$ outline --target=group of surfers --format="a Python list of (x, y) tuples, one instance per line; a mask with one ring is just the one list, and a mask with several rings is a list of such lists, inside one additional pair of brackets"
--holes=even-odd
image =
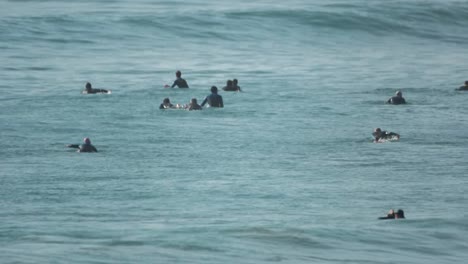
[[(164, 98), (163, 102), (160, 104), (159, 109), (186, 109), (190, 111), (195, 110), (202, 110), (205, 104), (211, 107), (224, 108), (223, 98), (218, 93), (218, 88), (215, 86), (211, 86), (211, 94), (206, 97), (200, 105), (196, 98), (192, 98), (188, 104), (172, 104), (169, 98)], [(380, 128), (375, 128), (372, 134), (374, 143), (380, 143), (391, 140), (392, 141), (399, 140), (400, 136), (398, 133), (385, 131)], [(397, 91), (394, 96), (388, 99), (386, 103), (395, 105), (406, 104), (406, 100), (403, 96), (401, 91)], [(176, 79), (170, 87), (173, 88), (177, 86), (179, 88), (189, 88), (187, 81), (182, 78), (182, 74), (180, 71), (176, 71)], [(227, 80), (226, 86), (222, 88), (225, 91), (241, 91), (241, 89), (238, 85), (238, 79)], [(88, 82), (85, 86), (83, 93), (91, 94), (100, 93), (108, 93), (110, 90), (92, 88), (91, 84)], [(455, 90), (468, 90), (468, 80), (462, 86)], [(94, 151), (87, 151), (92, 148), (79, 149), (80, 152), (96, 152), (96, 150), (93, 146)], [(164, 86), (167, 88), (170, 86), (166, 85)], [(77, 145), (69, 145), (72, 146), (79, 146)], [(88, 142), (89, 138), (87, 138)]]
[[(380, 142), (388, 140), (397, 140), (401, 137), (398, 133), (383, 131), (379, 128), (375, 128), (373, 134), (374, 138), (374, 142)], [(392, 208), (386, 216), (377, 218), (380, 220), (397, 219), (405, 219), (404, 211), (401, 209), (399, 209), (395, 212)], [(401, 91), (397, 91), (395, 96), (388, 99), (387, 103), (394, 104), (405, 104), (406, 102), (402, 95)], [(468, 91), (468, 80), (464, 82), (465, 83), (456, 90), (464, 91)]]
[[(163, 102), (160, 105), (159, 109), (186, 109), (190, 111), (193, 110), (202, 110), (204, 105), (207, 104), (211, 107), (216, 107), (220, 108), (224, 107), (223, 98), (218, 93), (218, 88), (215, 86), (211, 86), (211, 94), (206, 97), (200, 105), (198, 103), (196, 98), (192, 98), (188, 104), (172, 104), (169, 98), (164, 98)], [(375, 144), (376, 143), (392, 140), (400, 140), (400, 134), (385, 131), (380, 128), (375, 128), (373, 134)], [(72, 148), (77, 148), (79, 152), (97, 152), (97, 149), (91, 144), (91, 140), (88, 138), (83, 138), (83, 144), (71, 144), (66, 146)], [(392, 219), (404, 219), (405, 217), (403, 209), (399, 209), (395, 212), (392, 208), (386, 216), (377, 218), (381, 220)], [(402, 91), (397, 91), (394, 96), (388, 99), (386, 103), (397, 105), (406, 104), (406, 100), (402, 95)], [(181, 71), (176, 71), (176, 79), (170, 88), (178, 87), (179, 88), (189, 88), (187, 81), (181, 77)], [(222, 88), (225, 91), (241, 91), (237, 79), (227, 81), (226, 86)], [(110, 91), (103, 89), (94, 89), (88, 81), (85, 87), (84, 93), (92, 94), (97, 93), (107, 93)], [(468, 90), (468, 81), (465, 81), (464, 85), (458, 88), (457, 90)], [(170, 86), (166, 85), (164, 86), (167, 88)]]
[[(195, 110), (202, 110), (206, 103), (210, 107), (220, 108), (224, 107), (223, 99), (221, 95), (218, 94), (218, 88), (215, 86), (211, 86), (211, 94), (206, 97), (200, 105), (196, 98), (192, 98), (188, 104), (172, 104), (169, 98), (164, 98), (163, 102), (160, 104), (159, 109), (186, 109), (190, 111)], [(392, 141), (399, 140), (400, 136), (398, 133), (385, 131), (380, 128), (375, 128), (372, 134), (374, 143), (380, 143), (391, 140)], [(190, 88), (186, 80), (182, 78), (182, 74), (180, 71), (176, 71), (176, 79), (171, 86), (165, 85), (166, 88), (170, 87), (173, 88), (177, 86), (179, 88)], [(394, 96), (388, 99), (386, 103), (395, 105), (406, 104), (406, 100), (403, 96), (401, 91), (397, 91)], [(69, 147), (78, 147), (80, 152), (97, 152), (96, 147), (87, 147), (91, 144), (89, 138), (85, 138), (85, 144), (79, 145), (69, 145)], [(225, 91), (241, 91), (241, 89), (238, 85), (238, 79), (227, 80), (226, 86), (222, 88)], [(109, 93), (111, 90), (92, 88), (92, 85), (88, 82), (85, 86), (83, 93), (91, 94), (100, 93)], [(468, 80), (462, 86), (455, 90), (468, 90)], [(78, 146), (83, 146), (82, 148)]]
[[(400, 139), (400, 135), (396, 133), (392, 132), (382, 131), (381, 128), (375, 128), (372, 134), (374, 138), (374, 143), (379, 143), (384, 142), (390, 140), (398, 140)], [(397, 91), (395, 95), (387, 100), (387, 103), (397, 105), (402, 104), (406, 104), (406, 100), (403, 98), (402, 93), (401, 91)], [(456, 89), (457, 90), (464, 91), (468, 91), (468, 79), (466, 82), (465, 80), (464, 85), (463, 85)]]
[[(183, 77), (182, 79), (182, 75), (181, 71), (176, 71), (176, 79), (171, 86), (167, 85), (167, 84), (163, 86), (166, 88), (173, 88), (177, 86), (179, 88), (189, 88), (189, 86), (187, 82)], [(226, 84), (227, 85), (223, 87), (222, 90), (227, 91), (241, 91), (240, 85), (239, 87), (237, 78), (232, 80), (228, 80)]]
[[(182, 105), (178, 104), (175, 105), (171, 103), (169, 98), (165, 98), (161, 104), (159, 108), (162, 109), (178, 109), (197, 110), (201, 110), (205, 104), (211, 107), (220, 108), (224, 108), (223, 98), (218, 93), (218, 89), (216, 86), (212, 86), (210, 90), (211, 90), (211, 94), (206, 97), (200, 105), (198, 103), (196, 98), (192, 98), (190, 102), (187, 104)], [(97, 152), (96, 147), (91, 144), (91, 140), (87, 137), (83, 139), (83, 144), (70, 144), (66, 147), (79, 149), (76, 152)], [(176, 75), (176, 79), (170, 88), (177, 86), (179, 88), (189, 88), (187, 81), (181, 77), (181, 72), (177, 70)], [(84, 90), (81, 92), (85, 94), (110, 93), (110, 90), (92, 88), (91, 83), (87, 82)], [(241, 91), (237, 79), (229, 80), (226, 87), (223, 87), (223, 90), (228, 91)], [(169, 87), (166, 84), (165, 87)]]
[[(399, 140), (400, 136), (399, 134), (393, 132), (389, 132), (381, 130), (381, 128), (375, 128), (372, 134), (374, 138), (373, 142), (377, 143), (381, 143), (390, 140)], [(402, 91), (397, 91), (394, 96), (393, 96), (386, 101), (386, 103), (391, 104), (397, 105), (402, 104), (406, 104), (406, 101), (402, 95)]]
[(171, 103), (169, 98), (164, 98), (163, 102), (160, 104), (159, 109), (186, 109), (190, 111), (195, 110), (202, 110), (204, 105), (206, 104), (210, 106), (211, 107), (219, 108), (223, 108), (224, 106), (223, 100), (222, 96), (218, 94), (218, 89), (216, 86), (212, 86), (210, 90), (211, 90), (211, 94), (206, 97), (201, 104), (202, 105), (199, 105), (196, 98), (192, 98), (190, 102), (187, 104), (175, 104), (175, 105)]
[[(211, 90), (211, 94), (206, 97), (200, 105), (196, 98), (192, 98), (188, 104), (172, 104), (169, 98), (164, 98), (162, 103), (160, 105), (159, 109), (186, 109), (190, 111), (195, 110), (202, 110), (204, 105), (206, 104), (212, 107), (224, 108), (223, 98), (218, 93), (218, 89), (216, 86), (212, 86), (210, 90)], [(164, 85), (165, 88), (173, 88), (177, 86), (179, 88), (190, 88), (187, 82), (182, 76), (181, 71), (176, 71), (176, 79), (171, 86), (167, 85)], [(222, 88), (225, 91), (241, 91), (241, 89), (238, 85), (238, 79), (234, 79), (232, 80), (228, 80), (226, 86)]]

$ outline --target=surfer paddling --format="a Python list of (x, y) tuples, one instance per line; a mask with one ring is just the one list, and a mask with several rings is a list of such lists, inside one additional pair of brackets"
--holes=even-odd
[(404, 212), (402, 209), (399, 209), (395, 212), (392, 208), (387, 214), (388, 215), (384, 217), (380, 217), (377, 219), (381, 220), (394, 219), (405, 219)]
[(383, 131), (379, 128), (376, 128), (372, 134), (374, 138), (374, 143), (378, 143), (383, 142), (387, 140), (398, 140), (400, 139), (400, 135), (396, 133), (392, 132)]
[(109, 91), (104, 89), (96, 89), (92, 88), (92, 87), (91, 83), (87, 82), (85, 86), (85, 91), (84, 89), (82, 93), (88, 94), (105, 93), (109, 93)]
[(72, 148), (78, 148), (78, 151), (76, 152), (97, 152), (97, 150), (91, 143), (90, 139), (88, 138), (84, 138), (83, 141), (85, 143), (81, 144), (71, 144), (67, 145), (67, 147)]

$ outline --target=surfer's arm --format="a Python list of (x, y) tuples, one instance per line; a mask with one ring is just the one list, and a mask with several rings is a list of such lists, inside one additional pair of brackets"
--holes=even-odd
[(223, 109), (224, 106), (222, 97), (220, 97), (220, 107), (222, 107)]
[(207, 96), (201, 104), (201, 108), (202, 107), (206, 104), (208, 98)]
[(67, 147), (72, 148), (79, 148), (80, 145), (78, 144), (70, 144), (68, 145), (67, 146)]

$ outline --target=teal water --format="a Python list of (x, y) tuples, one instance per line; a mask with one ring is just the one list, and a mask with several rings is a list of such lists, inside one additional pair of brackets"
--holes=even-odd
[[(468, 255), (466, 210), (468, 138), (467, 93), (454, 91), (467, 78), (468, 8), (467, 1), (299, 1), (173, 1), (118, 0), (71, 3), (67, 1), (0, 1), (0, 128), (0, 256), (0, 263), (442, 263), (463, 263)], [(197, 111), (162, 111), (157, 108), (165, 96), (175, 103), (186, 103), (193, 97), (203, 100), (212, 85), (222, 87), (229, 78), (238, 78), (243, 93), (221, 92), (226, 108)], [(371, 132), (376, 126), (402, 135), (399, 142), (372, 144)], [(95, 154), (77, 153), (64, 145), (79, 143), (88, 136), (100, 152)], [(172, 83), (175, 70), (181, 70), (191, 89), (163, 89), (163, 85)], [(407, 220), (378, 221), (390, 208), (404, 208)], [(113, 89), (111, 95), (80, 95), (87, 80), (97, 88)], [(399, 88), (409, 104), (400, 107), (383, 104)]]

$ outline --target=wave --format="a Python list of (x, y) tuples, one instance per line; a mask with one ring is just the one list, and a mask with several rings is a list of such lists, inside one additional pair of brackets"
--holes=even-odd
[(414, 2), (410, 3), (394, 1), (379, 3), (343, 4), (330, 4), (319, 7), (310, 7), (306, 9), (279, 9), (230, 12), (226, 14), (228, 17), (239, 20), (272, 20), (276, 24), (314, 29), (335, 30), (346, 32), (364, 32), (380, 36), (398, 34), (431, 39), (436, 39), (448, 41), (468, 41), (468, 31), (466, 26), (468, 22), (468, 2), (455, 2), (447, 3), (443, 2), (421, 3)]
[[(205, 9), (178, 9), (174, 6), (167, 12), (154, 12), (144, 11), (120, 13), (103, 8), (89, 14), (58, 12), (48, 16), (5, 16), (0, 19), (0, 36), (4, 39), (13, 38), (17, 40), (28, 39), (60, 42), (64, 39), (79, 44), (92, 44), (93, 39), (133, 39), (137, 38), (164, 39), (175, 37), (186, 39), (236, 41), (240, 39), (245, 41), (262, 39), (283, 40), (294, 38), (328, 37), (342, 35), (370, 34), (378, 37), (389, 36), (420, 38), (445, 42), (468, 43), (468, 2), (411, 1), (410, 3), (397, 1), (375, 1), (371, 2), (357, 1), (343, 3), (336, 2), (321, 4), (311, 2), (297, 7), (264, 5), (240, 8), (230, 6), (220, 10), (208, 4)], [(65, 38), (71, 35), (71, 39)]]

